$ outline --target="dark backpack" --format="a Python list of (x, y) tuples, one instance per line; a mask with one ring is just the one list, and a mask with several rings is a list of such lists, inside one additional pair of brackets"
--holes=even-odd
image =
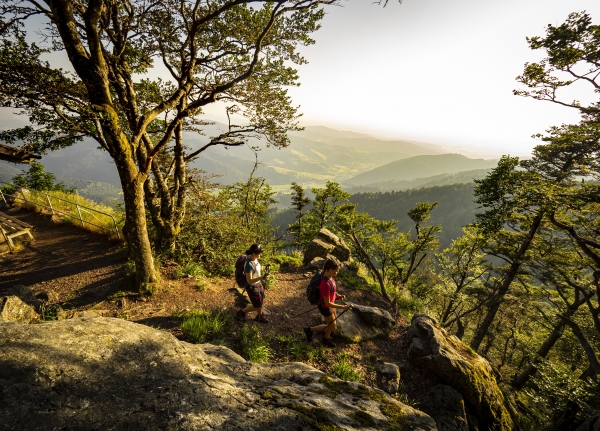
[[(321, 278), (322, 279), (324, 278), (323, 274), (319, 271), (312, 277), (310, 282), (306, 288), (306, 293), (308, 301), (313, 305), (317, 305), (320, 304), (320, 294), (319, 296)], [(331, 281), (327, 280), (330, 285), (331, 287)]]
[(245, 271), (245, 266), (247, 259), (247, 255), (244, 254), (238, 258), (235, 264), (235, 278), (236, 282), (240, 287), (245, 288), (249, 286), (247, 282)]

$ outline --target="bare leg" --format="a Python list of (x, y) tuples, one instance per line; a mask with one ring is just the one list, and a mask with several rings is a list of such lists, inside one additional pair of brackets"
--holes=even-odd
[(259, 315), (259, 317), (262, 313), (262, 307), (257, 308), (252, 305), (250, 305), (245, 308), (241, 310), (245, 313), (246, 313), (254, 311), (257, 311), (257, 315)]
[(326, 323), (316, 326), (309, 328), (313, 332), (319, 332), (323, 331), (324, 337), (326, 339), (330, 338), (331, 332), (335, 331), (336, 327), (336, 322), (332, 323), (336, 316), (336, 312), (335, 309), (332, 309), (332, 313), (330, 316), (324, 317)]

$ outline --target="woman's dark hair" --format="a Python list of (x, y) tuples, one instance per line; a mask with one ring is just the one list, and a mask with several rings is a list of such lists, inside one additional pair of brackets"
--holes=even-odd
[(258, 244), (254, 243), (256, 244), (252, 244), (248, 250), (246, 251), (246, 255), (257, 254), (262, 253), (263, 251), (262, 247)]
[(331, 269), (338, 269), (340, 266), (335, 260), (331, 259), (326, 259), (325, 263), (324, 263), (322, 272), (324, 273), (325, 272)]

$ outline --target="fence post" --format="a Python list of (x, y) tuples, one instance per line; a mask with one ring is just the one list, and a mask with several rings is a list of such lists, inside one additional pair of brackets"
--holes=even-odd
[(50, 198), (48, 194), (46, 194), (47, 200), (53, 215), (55, 214), (54, 211), (54, 210), (51, 203)]
[(7, 206), (8, 204), (5, 198), (4, 193), (3, 194), (1, 187), (0, 190), (0, 195), (2, 198), (2, 199)]
[(82, 224), (82, 227), (84, 227), (84, 222), (82, 218), (81, 212), (78, 204), (76, 204), (76, 206), (79, 216), (80, 220)]
[(118, 228), (115, 220), (113, 216), (109, 216), (112, 218), (115, 228), (118, 240), (119, 238), (120, 240), (120, 236)]

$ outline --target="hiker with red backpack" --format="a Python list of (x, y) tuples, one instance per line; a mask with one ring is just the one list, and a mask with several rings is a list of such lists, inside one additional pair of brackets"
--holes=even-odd
[[(331, 340), (331, 334), (336, 328), (335, 322), (337, 314), (336, 309), (342, 309), (346, 311), (353, 307), (351, 304), (345, 305), (335, 304), (335, 300), (343, 300), (344, 296), (337, 293), (334, 277), (339, 273), (339, 264), (331, 259), (327, 259), (324, 264), (323, 271), (314, 276), (320, 278), (319, 289), (318, 311), (324, 316), (325, 323), (314, 327), (305, 327), (304, 331), (306, 335), (307, 342), (310, 342), (319, 332), (323, 332), (323, 344), (330, 347), (336, 347), (335, 343)], [(310, 301), (313, 293), (307, 292)]]
[(263, 250), (259, 244), (252, 244), (245, 254), (240, 257), (236, 263), (236, 282), (240, 287), (245, 288), (252, 304), (243, 309), (239, 309), (236, 314), (237, 319), (246, 321), (246, 313), (256, 311), (257, 313), (255, 320), (261, 323), (269, 323), (269, 320), (263, 315), (262, 309), (265, 296), (265, 289), (262, 281), (268, 279), (269, 274), (261, 275), (261, 266), (258, 260), (263, 252)]

